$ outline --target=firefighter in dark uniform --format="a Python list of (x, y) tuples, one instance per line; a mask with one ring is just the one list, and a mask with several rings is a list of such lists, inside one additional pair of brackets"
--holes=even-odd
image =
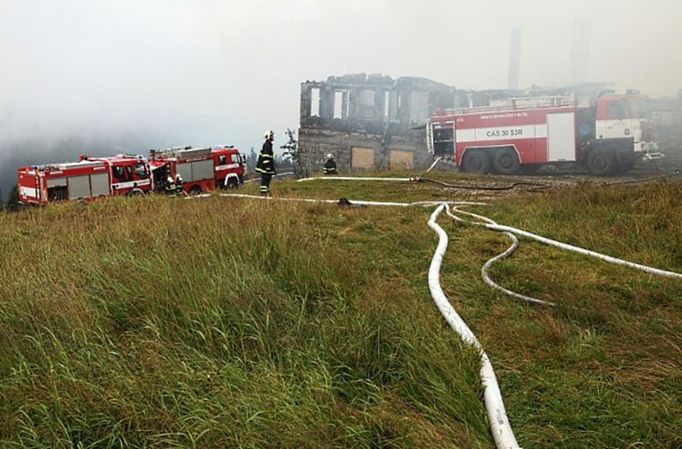
[(268, 196), (271, 194), (270, 187), (272, 176), (276, 174), (274, 163), (273, 147), (272, 143), (274, 140), (274, 132), (270, 130), (264, 133), (265, 140), (258, 158), (256, 168), (255, 170), (261, 174), (261, 179), (260, 194), (263, 196)]
[(182, 178), (180, 174), (176, 174), (175, 183), (175, 192), (177, 195), (181, 195), (184, 193), (183, 190), (183, 182)]
[(170, 174), (166, 179), (164, 189), (165, 189), (165, 193), (171, 195), (171, 194), (175, 194), (176, 190), (175, 182)]
[(337, 169), (336, 162), (335, 162), (333, 154), (332, 155), (331, 153), (327, 155), (327, 160), (324, 165), (323, 168), (323, 173), (326, 175), (333, 175), (337, 174)]

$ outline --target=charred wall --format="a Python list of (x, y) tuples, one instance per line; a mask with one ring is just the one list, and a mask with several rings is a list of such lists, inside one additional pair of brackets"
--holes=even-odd
[(328, 78), (325, 82), (306, 82), (301, 84), (299, 145), (302, 153), (302, 160), (307, 171), (319, 171), (328, 153), (334, 154), (340, 171), (383, 169), (391, 167), (421, 167), (433, 159), (427, 148), (425, 123), (435, 110), (455, 107), (455, 91), (451, 87), (422, 78), (404, 77), (395, 80), (388, 76), (359, 74)]

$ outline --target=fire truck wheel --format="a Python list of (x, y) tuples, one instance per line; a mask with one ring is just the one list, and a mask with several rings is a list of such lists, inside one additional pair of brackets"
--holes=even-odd
[(144, 196), (144, 192), (142, 190), (138, 189), (133, 189), (127, 194), (128, 196), (135, 197)]
[(512, 148), (505, 148), (496, 151), (492, 159), (493, 167), (496, 173), (508, 175), (516, 174), (519, 169), (520, 163), (516, 153)]
[(227, 180), (227, 188), (230, 189), (234, 189), (238, 188), (239, 185), (238, 180), (237, 178), (232, 177)]
[(486, 173), (489, 171), (490, 163), (490, 159), (487, 153), (483, 151), (479, 150), (469, 150), (465, 152), (462, 162), (462, 167), (463, 171), (467, 172)]
[(201, 187), (197, 186), (193, 186), (189, 191), (188, 194), (191, 195), (199, 195), (203, 193)]
[(587, 158), (587, 168), (590, 174), (597, 176), (604, 176), (608, 175), (613, 171), (615, 164), (615, 158), (613, 152), (605, 149), (596, 149), (591, 151)]

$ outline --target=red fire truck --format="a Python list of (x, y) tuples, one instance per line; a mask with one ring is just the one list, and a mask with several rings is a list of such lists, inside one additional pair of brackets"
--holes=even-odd
[(155, 192), (165, 190), (169, 178), (174, 180), (179, 174), (183, 181), (183, 190), (190, 195), (205, 193), (212, 191), (217, 187), (233, 188), (243, 183), (243, 177), (245, 173), (245, 167), (242, 155), (233, 147), (222, 146), (217, 148), (206, 147), (202, 148), (182, 147), (177, 147), (164, 150), (150, 152), (150, 165)]
[(610, 94), (593, 99), (576, 99), (575, 95), (555, 97), (532, 97), (512, 99), (490, 106), (450, 110), (434, 114), (427, 126), (427, 136), (430, 149), (435, 155), (454, 160), (461, 170), (469, 172), (511, 174), (534, 171), (543, 164), (554, 162), (570, 162), (582, 164), (592, 174), (600, 176), (630, 171), (638, 158), (661, 158), (653, 141), (650, 123), (642, 118), (638, 108), (638, 97)]
[(38, 166), (22, 167), (18, 169), (18, 178), (19, 200), (22, 204), (31, 205), (44, 205), (55, 201), (66, 200), (88, 200), (99, 197), (114, 195), (130, 195), (143, 194), (152, 188), (149, 169), (146, 159), (140, 156), (128, 156), (120, 155), (115, 157), (105, 158), (89, 158), (82, 156), (79, 162), (52, 164)]

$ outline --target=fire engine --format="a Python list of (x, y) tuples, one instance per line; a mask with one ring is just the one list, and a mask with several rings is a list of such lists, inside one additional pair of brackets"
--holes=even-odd
[(152, 186), (147, 161), (143, 156), (131, 156), (119, 155), (114, 157), (104, 158), (88, 158), (82, 155), (80, 161), (36, 166), (22, 167), (18, 169), (18, 179), (19, 201), (23, 204), (44, 205), (54, 201), (67, 200), (88, 200), (99, 197), (115, 195), (140, 195), (151, 190)]
[(162, 151), (150, 150), (150, 167), (155, 191), (160, 191), (164, 189), (168, 178), (174, 179), (178, 174), (183, 179), (183, 191), (191, 195), (210, 192), (217, 188), (235, 188), (242, 184), (245, 173), (245, 164), (242, 156), (235, 147), (227, 146), (194, 148), (187, 146), (170, 148)]
[(55, 201), (68, 200), (90, 200), (98, 197), (124, 195), (144, 195), (153, 191), (164, 191), (169, 177), (175, 180), (176, 174), (183, 178), (183, 191), (189, 194), (196, 194), (213, 191), (217, 188), (235, 188), (242, 185), (246, 171), (244, 156), (232, 146), (219, 146), (211, 148), (176, 147), (162, 151), (151, 151), (149, 160), (143, 156), (123, 155), (108, 157), (95, 157), (81, 156), (79, 162), (70, 162), (22, 167), (18, 169), (19, 202), (26, 205), (45, 205)]
[(662, 158), (653, 140), (651, 124), (642, 118), (638, 106), (638, 96), (607, 94), (593, 99), (570, 96), (532, 97), (510, 99), (488, 106), (441, 111), (434, 114), (427, 125), (427, 140), (431, 153), (453, 160), (462, 171), (486, 173), (514, 174), (520, 172), (533, 172), (545, 163), (568, 162), (582, 164), (591, 174), (600, 176), (628, 172), (639, 158)]

